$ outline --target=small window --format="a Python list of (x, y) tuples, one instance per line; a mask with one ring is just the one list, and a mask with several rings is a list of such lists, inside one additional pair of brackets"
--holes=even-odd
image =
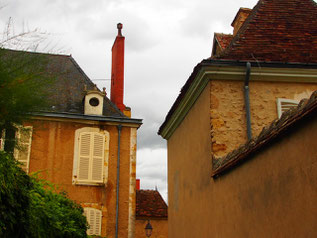
[(106, 183), (107, 173), (108, 171), (106, 165), (108, 164), (109, 142), (109, 133), (106, 131), (100, 130), (97, 128), (83, 128), (76, 130), (75, 135), (74, 157), (73, 176), (73, 184), (92, 185), (100, 185)]
[(94, 107), (98, 106), (99, 104), (99, 99), (95, 97), (94, 97), (89, 100), (89, 104)]
[(2, 132), (0, 129), (0, 150), (4, 150), (4, 146), (5, 138), (4, 140), (5, 136), (5, 131), (3, 128)]
[(32, 129), (34, 129), (30, 126), (25, 126), (27, 127), (18, 127), (16, 133), (16, 138), (17, 144), (14, 150), (14, 157), (22, 164), (21, 166), (23, 170), (27, 173), (29, 172), (29, 163), (31, 150), (32, 136)]
[(87, 230), (87, 234), (90, 235), (101, 235), (101, 228), (102, 218), (102, 214), (101, 210), (96, 209), (92, 208), (84, 208), (84, 214), (86, 217), (89, 225), (89, 229)]
[(277, 104), (278, 118), (280, 118), (284, 112), (292, 108), (294, 108), (298, 106), (299, 101), (295, 100), (280, 98), (277, 99)]
[[(27, 126), (25, 127), (21, 126), (17, 126), (12, 129), (8, 130), (3, 129), (1, 133), (0, 134), (0, 150), (4, 150), (8, 152), (13, 152), (14, 158), (18, 160), (22, 165), (21, 166), (23, 170), (27, 173), (29, 172), (29, 163), (31, 151), (32, 135), (32, 126)], [(7, 141), (5, 140), (5, 136), (7, 136)]]

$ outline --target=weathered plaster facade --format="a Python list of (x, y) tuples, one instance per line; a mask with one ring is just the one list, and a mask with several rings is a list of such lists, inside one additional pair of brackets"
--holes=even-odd
[(208, 175), (212, 169), (211, 157), (210, 134), (210, 88), (208, 84), (203, 92), (183, 121), (168, 141), (168, 194), (169, 198), (168, 221), (168, 225), (169, 237), (204, 237), (206, 230), (197, 231), (202, 220), (209, 218), (211, 222), (213, 212), (209, 205), (209, 201), (211, 193), (210, 186), (211, 180), (209, 176), (202, 176), (203, 174)]
[[(65, 190), (71, 199), (85, 207), (90, 207), (98, 209), (102, 211), (102, 227), (101, 236), (115, 237), (116, 209), (117, 158), (118, 150), (118, 131), (117, 126), (113, 123), (91, 122), (87, 125), (85, 121), (76, 123), (75, 121), (65, 119), (61, 120), (52, 119), (50, 120), (37, 118), (29, 123), (33, 126), (33, 136), (30, 161), (30, 173), (35, 172), (39, 172), (40, 177), (49, 180), (58, 186), (61, 190)], [(108, 176), (107, 183), (100, 186), (78, 185), (72, 184), (72, 177), (74, 154), (74, 142), (76, 129), (87, 127), (100, 128), (109, 132), (109, 144)], [(120, 152), (120, 175), (119, 198), (119, 224), (118, 222), (119, 237), (134, 237), (134, 225), (135, 213), (130, 208), (135, 202), (135, 184), (130, 182), (135, 179), (136, 131), (137, 127), (131, 127), (131, 125), (123, 125), (121, 133)]]
[[(211, 171), (210, 157), (208, 157), (208, 144), (204, 146), (204, 127), (208, 127), (207, 119), (199, 121), (201, 125), (193, 128), (193, 122), (196, 118), (196, 113), (206, 107), (206, 93), (203, 93), (202, 98), (198, 100), (190, 113), (168, 142), (169, 150), (168, 154), (169, 158), (168, 164), (173, 170), (169, 170), (169, 217), (170, 223), (169, 236), (174, 237), (314, 237), (317, 235), (315, 228), (317, 220), (316, 191), (317, 172), (316, 161), (317, 145), (314, 139), (317, 132), (316, 115), (308, 121), (302, 123), (297, 129), (293, 129), (281, 139), (260, 152), (249, 161), (215, 180), (206, 175)], [(184, 136), (187, 130), (196, 130), (192, 137), (184, 140), (181, 146), (177, 145), (177, 136)], [(173, 229), (173, 227), (190, 227), (190, 229)]]

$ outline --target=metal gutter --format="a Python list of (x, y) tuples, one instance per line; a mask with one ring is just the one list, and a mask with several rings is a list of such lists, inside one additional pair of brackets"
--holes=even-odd
[(121, 137), (121, 133), (122, 125), (119, 125), (117, 126), (118, 130), (118, 146), (117, 163), (117, 176), (116, 193), (116, 218), (115, 233), (115, 237), (118, 238), (118, 230), (119, 206), (119, 197), (120, 173), (120, 149)]
[(141, 125), (142, 123), (142, 119), (138, 119), (123, 117), (122, 118), (118, 117), (110, 117), (94, 115), (87, 115), (70, 113), (62, 112), (37, 112), (30, 114), (33, 116), (53, 117), (57, 118), (74, 119), (86, 120), (93, 121), (108, 122), (127, 123), (132, 123)]
[(249, 82), (250, 76), (251, 66), (250, 62), (247, 62), (246, 67), (247, 67), (245, 80), (244, 87), (244, 94), (245, 102), (246, 116), (247, 132), (248, 140), (251, 140), (252, 136), (251, 125), (250, 105), (249, 90)]

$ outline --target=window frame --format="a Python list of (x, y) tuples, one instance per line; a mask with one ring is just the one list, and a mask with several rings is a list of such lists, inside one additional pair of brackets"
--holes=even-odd
[[(16, 131), (15, 137), (17, 144), (14, 149), (14, 158), (18, 161), (23, 164), (26, 164), (25, 169), (26, 167), (25, 171), (28, 175), (29, 171), (29, 168), (31, 151), (32, 143), (33, 130), (33, 126), (16, 126), (17, 130)], [(21, 160), (19, 157), (19, 155), (21, 151), (21, 145), (27, 145), (27, 156), (26, 160)], [(19, 139), (21, 139), (22, 130), (28, 130), (29, 132), (29, 138), (28, 143), (24, 142), (23, 142)], [(22, 168), (24, 167), (22, 166), (21, 166)]]
[[(33, 134), (33, 126), (32, 126), (15, 125), (15, 145), (13, 149), (13, 154), (15, 159), (21, 163), (25, 165), (25, 168), (24, 170), (28, 175), (29, 171), (30, 157), (31, 153)], [(27, 156), (26, 160), (23, 160), (19, 159), (19, 155), (21, 151), (21, 145), (27, 145)], [(1, 133), (0, 142), (0, 150), (4, 150), (5, 148), (5, 141), (6, 131), (4, 128)], [(28, 130), (29, 132), (28, 142), (21, 142), (20, 137), (21, 139), (22, 130)], [(23, 166), (20, 167), (23, 169)]]
[[(73, 165), (73, 169), (72, 184), (75, 185), (84, 185), (97, 186), (101, 186), (107, 183), (108, 175), (108, 170), (109, 148), (109, 138), (110, 140), (109, 132), (105, 130), (102, 130), (98, 128), (89, 127), (85, 127), (83, 128), (78, 129), (75, 131), (74, 144), (74, 150)], [(85, 180), (80, 180), (78, 176), (79, 176), (79, 172), (80, 152), (79, 153), (80, 147), (80, 137), (83, 133), (90, 133), (94, 136), (94, 133), (99, 133), (104, 136), (105, 141), (104, 142), (103, 162), (102, 175), (102, 181), (95, 181), (91, 179)]]

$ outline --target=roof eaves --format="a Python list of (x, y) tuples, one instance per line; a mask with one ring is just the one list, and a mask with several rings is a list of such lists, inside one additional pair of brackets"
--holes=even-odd
[(73, 119), (87, 120), (94, 121), (106, 122), (125, 123), (131, 123), (135, 124), (142, 125), (142, 119), (138, 119), (126, 117), (114, 117), (108, 116), (90, 115), (86, 115), (73, 113), (63, 112), (34, 112), (30, 114), (33, 116), (52, 117), (58, 118)]
[[(180, 105), (186, 94), (197, 76), (203, 67), (212, 66), (232, 66), (245, 67), (247, 61), (232, 60), (228, 60), (216, 59), (209, 58), (202, 61), (196, 65), (192, 73), (182, 88), (178, 96), (170, 109), (167, 114), (164, 121), (160, 127), (158, 131), (159, 135), (163, 136), (163, 132), (169, 122)], [(266, 68), (297, 69), (295, 68), (302, 69), (317, 69), (317, 63), (294, 63), (272, 62), (263, 62), (255, 61), (251, 63), (251, 67)]]

